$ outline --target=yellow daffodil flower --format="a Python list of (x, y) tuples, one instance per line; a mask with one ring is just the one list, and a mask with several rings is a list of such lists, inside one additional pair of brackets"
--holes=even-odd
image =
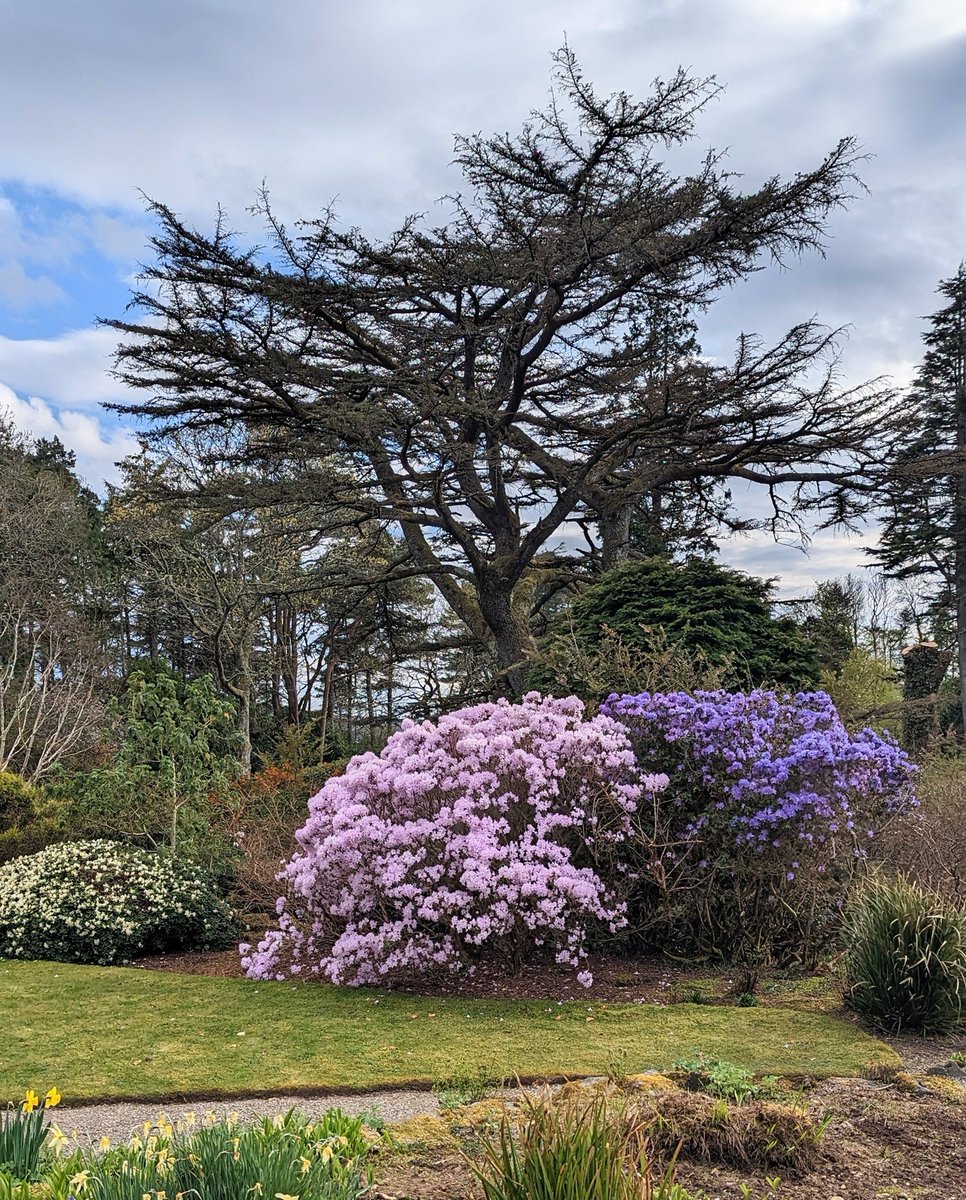
[(24, 1113), (29, 1113), (33, 1111), (39, 1106), (40, 1102), (39, 1097), (34, 1090), (28, 1089), (25, 1094), (25, 1098), (21, 1106)]
[(51, 1123), (48, 1136), (53, 1149), (58, 1153), (68, 1141), (68, 1137), (55, 1123)]
[(105, 1135), (100, 1138), (98, 1143), (100, 1151), (107, 1151), (111, 1146), (111, 1139)]
[(275, 1193), (275, 1200), (299, 1200), (299, 1196), (294, 1196), (283, 1193)]
[(73, 1189), (82, 1190), (86, 1185), (89, 1178), (89, 1172), (85, 1170), (78, 1172), (71, 1177), (69, 1186)]
[(47, 1092), (44, 1098), (44, 1104), (46, 1108), (52, 1108), (57, 1106), (62, 1100), (62, 1095), (54, 1085)]

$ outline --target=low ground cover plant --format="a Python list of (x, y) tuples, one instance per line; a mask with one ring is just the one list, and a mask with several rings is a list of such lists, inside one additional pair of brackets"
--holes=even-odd
[(223, 948), (233, 943), (236, 927), (231, 912), (211, 880), (199, 869), (157, 853), (103, 840), (58, 843), (37, 853), (12, 860), (0, 868), (0, 957), (108, 964), (147, 954), (184, 949)]
[[(297, 1090), (375, 1089), (480, 1072), (499, 1078), (600, 1075), (611, 1069), (619, 1047), (630, 1064), (668, 1065), (692, 1052), (699, 1025), (701, 1044), (708, 1054), (739, 1062), (757, 1072), (819, 1077), (857, 1073), (869, 1062), (896, 1063), (896, 1053), (851, 1022), (783, 1007), (694, 1009), (683, 1005), (550, 1003), (544, 1001), (476, 1000), (302, 985), (294, 981), (253, 985), (249, 980), (70, 964), (0, 961), (0, 1012), (8, 1014), (9, 1032), (0, 1038), (0, 1099), (19, 1095), (32, 1078), (52, 1078), (77, 1101), (191, 1094), (202, 1086), (212, 1095), (239, 1095), (283, 1087)], [(199, 1084), (199, 1062), (204, 1062), (204, 1082)]]
[(904, 877), (871, 876), (850, 902), (844, 925), (845, 963), (849, 1005), (863, 1018), (878, 1028), (894, 1032), (906, 1030), (938, 1034), (950, 1032), (966, 1022), (966, 909)]
[(639, 810), (637, 887), (629, 915), (631, 930), (655, 947), (686, 955), (711, 956), (748, 962), (813, 963), (828, 946), (840, 919), (840, 905), (857, 863), (864, 861), (869, 843), (882, 826), (914, 805), (915, 767), (892, 739), (867, 729), (850, 735), (825, 692), (786, 696), (760, 688), (751, 692), (646, 693), (609, 697), (600, 711), (625, 725), (640, 763), (670, 779), (659, 803)]

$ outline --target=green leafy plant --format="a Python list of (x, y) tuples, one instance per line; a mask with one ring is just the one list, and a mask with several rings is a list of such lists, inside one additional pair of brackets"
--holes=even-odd
[(116, 749), (109, 763), (84, 773), (60, 776), (50, 789), (60, 803), (60, 821), (68, 836), (104, 837), (168, 849), (171, 854), (201, 860), (214, 869), (227, 871), (234, 856), (230, 843), (213, 835), (211, 797), (223, 793), (238, 774), (235, 716), (231, 703), (218, 693), (210, 676), (186, 680), (165, 664), (155, 660), (129, 674), (123, 695), (109, 707), (117, 733)]
[(54, 822), (46, 811), (42, 792), (15, 773), (0, 770), (0, 863), (22, 854), (35, 851), (54, 838), (57, 832)]
[(32, 1200), (31, 1186), (29, 1182), (17, 1179), (6, 1171), (0, 1169), (0, 1200)]
[(316, 1121), (294, 1111), (245, 1126), (230, 1120), (197, 1125), (192, 1119), (173, 1125), (163, 1118), (128, 1141), (101, 1154), (82, 1150), (59, 1168), (52, 1191), (59, 1200), (65, 1183), (74, 1200), (138, 1200), (183, 1194), (197, 1200), (235, 1200), (244, 1197), (284, 1200), (355, 1200), (367, 1191), (372, 1178), (366, 1160), (381, 1139), (359, 1119), (332, 1108)]
[(210, 879), (197, 868), (161, 855), (111, 841), (65, 842), (0, 866), (0, 956), (109, 964), (141, 955), (177, 949), (221, 948), (231, 944), (236, 931), (233, 916)]
[(492, 1090), (502, 1086), (503, 1081), (493, 1076), (486, 1068), (481, 1066), (474, 1073), (466, 1072), (456, 1073), (434, 1083), (433, 1088), (441, 1108), (452, 1109), (479, 1102), (487, 1097)]
[[(48, 1136), (47, 1111), (57, 1105), (61, 1098), (56, 1088), (51, 1088), (42, 1099), (30, 1088), (23, 1099), (17, 1106), (9, 1106), (6, 1112), (0, 1112), (0, 1173), (6, 1173), (9, 1180), (31, 1180), (37, 1177), (41, 1154)], [(0, 1199), (5, 1194), (0, 1185)]]
[(483, 1139), (481, 1161), (469, 1163), (487, 1200), (683, 1200), (690, 1200), (689, 1193), (673, 1180), (675, 1160), (656, 1178), (648, 1154), (647, 1122), (624, 1107), (610, 1108), (605, 1098), (595, 1098), (590, 1103), (557, 1105), (549, 1101), (526, 1101), (518, 1128), (507, 1117), (501, 1124), (497, 1140)]
[(757, 1078), (751, 1072), (736, 1064), (713, 1057), (701, 1055), (695, 1059), (684, 1059), (674, 1063), (674, 1069), (683, 1075), (685, 1087), (740, 1104), (749, 1099), (773, 1099), (781, 1094), (776, 1076), (764, 1076)]
[(966, 910), (902, 876), (893, 879), (874, 875), (859, 889), (848, 906), (844, 921), (845, 965), (848, 1004), (871, 1024), (888, 1031), (913, 1030), (929, 1033), (949, 1033), (963, 1022), (966, 1002)]

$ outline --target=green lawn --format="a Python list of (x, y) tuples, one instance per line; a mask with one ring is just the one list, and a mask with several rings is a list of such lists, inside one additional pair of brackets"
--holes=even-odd
[(28, 1085), (42, 1092), (55, 1083), (69, 1102), (97, 1098), (175, 1098), (323, 1089), (362, 1090), (417, 1081), (428, 1082), (483, 1068), (495, 1076), (599, 1075), (615, 1065), (628, 1072), (664, 1067), (698, 1050), (736, 1062), (752, 1070), (788, 1074), (855, 1074), (870, 1062), (897, 1062), (891, 1049), (848, 1024), (818, 1014), (773, 1008), (750, 1008), (444, 1000), (302, 984), (264, 983), (125, 969), (0, 960), (0, 1102), (18, 1097)]

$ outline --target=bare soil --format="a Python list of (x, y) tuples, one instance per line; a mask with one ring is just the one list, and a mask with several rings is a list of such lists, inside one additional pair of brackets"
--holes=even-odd
[[(505, 959), (479, 962), (472, 974), (455, 975), (445, 972), (396, 977), (391, 982), (391, 990), (411, 994), (482, 999), (543, 999), (561, 1001), (572, 999), (632, 1003), (674, 1003), (700, 992), (703, 1001), (724, 1000), (741, 981), (718, 967), (678, 963), (657, 957), (635, 959), (593, 956), (585, 963), (595, 979), (588, 989), (576, 982), (574, 969), (549, 962), (529, 962), (516, 972), (508, 971)], [(137, 968), (222, 977), (243, 977), (238, 951), (231, 950), (174, 954), (140, 959), (130, 965)]]
[[(772, 1196), (788, 1200), (966, 1200), (966, 1105), (926, 1093), (908, 1096), (893, 1087), (864, 1080), (825, 1080), (808, 1096), (809, 1107), (818, 1118), (830, 1112), (833, 1117), (821, 1144), (818, 1164), (799, 1178), (772, 1172), (679, 1161), (676, 1180), (691, 1191), (694, 1199), (722, 1200), (746, 1196), (758, 1200)], [(462, 1154), (451, 1150), (427, 1150), (389, 1161), (377, 1171), (374, 1198), (381, 1200), (478, 1200), (482, 1195)]]

